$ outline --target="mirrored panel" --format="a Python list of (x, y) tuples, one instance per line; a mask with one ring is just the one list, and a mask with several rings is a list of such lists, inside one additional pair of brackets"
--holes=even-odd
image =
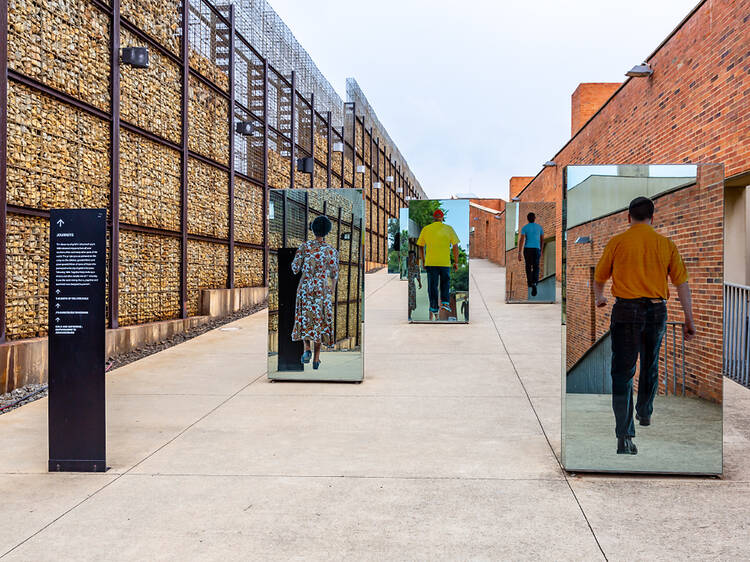
[(513, 217), (511, 221), (512, 230), (508, 231), (508, 225), (506, 221), (506, 303), (556, 303), (557, 278), (556, 234), (557, 206), (555, 202), (513, 202), (511, 210)]
[(636, 472), (688, 474), (720, 474), (722, 470), (722, 409), (724, 304), (724, 199), (723, 166), (717, 165), (567, 166), (563, 220), (563, 299), (562, 452), (564, 468), (573, 471)]
[(407, 270), (408, 258), (410, 249), (416, 249), (414, 248), (410, 248), (410, 231), (411, 230), (409, 223), (409, 210), (408, 207), (406, 208), (399, 209), (399, 223), (400, 235), (399, 239), (400, 243), (400, 280), (407, 280)]
[(269, 191), (269, 264), (268, 377), (273, 380), (361, 381), (363, 377), (362, 335), (364, 254), (363, 247), (364, 220), (362, 191), (357, 189), (283, 189)]
[(407, 256), (408, 302), (408, 318), (410, 322), (468, 323), (469, 316), (469, 200), (410, 200), (408, 226), (409, 248)]
[(388, 254), (387, 269), (389, 274), (400, 274), (400, 243), (399, 218), (388, 218)]

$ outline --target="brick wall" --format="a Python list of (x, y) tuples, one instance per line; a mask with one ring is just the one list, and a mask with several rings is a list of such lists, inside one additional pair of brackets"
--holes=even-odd
[[(697, 333), (696, 339), (685, 343), (686, 386), (688, 393), (717, 402), (721, 400), (723, 293), (723, 175), (721, 166), (700, 166), (697, 184), (655, 198), (654, 228), (660, 233), (672, 239), (678, 247), (688, 271)], [(596, 309), (593, 305), (593, 294), (591, 286), (593, 270), (607, 242), (615, 235), (628, 229), (627, 210), (574, 227), (568, 231), (566, 282), (567, 364), (568, 369), (582, 356), (589, 347), (609, 329), (611, 307), (615, 299), (610, 293), (611, 281), (604, 289), (609, 301), (607, 308)], [(668, 302), (668, 321), (683, 321), (683, 315), (674, 287), (670, 285), (670, 298)], [(593, 244), (574, 244), (575, 239), (580, 236), (591, 236)], [(681, 364), (680, 335), (677, 336), (677, 365)], [(668, 355), (672, 354), (672, 337), (668, 341)], [(662, 382), (665, 368), (662, 363)]]
[[(750, 138), (750, 59), (748, 55), (747, 29), (750, 24), (750, 0), (706, 0), (649, 60), (655, 72), (651, 78), (630, 79), (614, 97), (580, 131), (554, 158), (557, 167), (542, 169), (520, 196), (526, 201), (557, 201), (558, 224), (561, 226), (563, 178), (563, 167), (570, 164), (686, 163), (709, 162), (724, 163), (727, 177), (750, 171), (750, 143), (743, 140)], [(558, 262), (561, 258), (560, 247), (562, 236), (558, 236)]]
[(510, 178), (509, 185), (509, 200), (511, 200), (515, 197), (519, 195), (528, 184), (534, 179), (533, 177), (519, 176), (515, 176)]
[[(519, 248), (517, 247), (505, 252), (506, 280), (506, 295), (508, 300), (526, 300), (528, 295), (524, 260), (518, 261)], [(556, 204), (548, 202), (527, 202), (523, 201), (519, 203), (519, 223), (518, 228), (520, 240), (520, 231), (528, 222), (526, 217), (531, 211), (536, 214), (535, 222), (543, 228), (545, 238), (552, 237), (556, 227)], [(540, 280), (553, 272), (544, 271), (543, 258), (540, 262)]]
[(622, 83), (581, 83), (576, 89), (571, 97), (571, 136), (575, 134), (604, 104)]
[[(469, 226), (475, 230), (470, 234), (470, 258), (487, 259), (499, 265), (505, 265), (505, 226), (504, 217), (505, 201), (501, 199), (480, 200), (472, 198), (471, 203), (499, 210), (502, 214), (495, 213), (470, 205), (470, 215)], [(498, 216), (502, 218), (498, 220)]]

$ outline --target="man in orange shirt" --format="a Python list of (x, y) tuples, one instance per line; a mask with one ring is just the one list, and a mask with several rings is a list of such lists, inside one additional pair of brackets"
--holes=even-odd
[(623, 233), (615, 236), (608, 242), (595, 270), (594, 289), (597, 308), (606, 306), (607, 300), (603, 293), (606, 281), (612, 277), (612, 294), (617, 299), (612, 309), (610, 328), (612, 347), (611, 375), (612, 381), (612, 405), (615, 417), (618, 454), (638, 454), (632, 439), (635, 435), (633, 416), (633, 379), (636, 363), (640, 354), (640, 369), (637, 399), (635, 406), (636, 417), (642, 426), (650, 426), (654, 399), (658, 389), (659, 377), (659, 352), (666, 327), (667, 312), (666, 301), (669, 297), (667, 277), (675, 284), (684, 315), (683, 333), (686, 340), (690, 340), (695, 333), (687, 271), (675, 245), (670, 239), (658, 234), (651, 225), (654, 213), (654, 203), (646, 197), (639, 197), (630, 202), (628, 218), (630, 228)]

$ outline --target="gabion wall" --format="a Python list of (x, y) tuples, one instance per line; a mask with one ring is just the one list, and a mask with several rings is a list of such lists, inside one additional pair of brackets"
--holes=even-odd
[[(201, 289), (265, 285), (269, 259), (265, 227), (267, 189), (296, 187), (364, 187), (366, 243), (364, 260), (377, 264), (386, 262), (385, 225), (405, 204), (405, 196), (422, 197), (423, 192), (363, 97), (342, 108), (329, 84), (309, 89), (310, 79), (324, 80), (308, 70), (309, 60), (296, 74), (292, 58), (287, 61), (282, 53), (263, 59), (273, 41), (257, 48), (242, 32), (242, 14), (234, 14), (236, 36), (231, 40), (230, 2), (218, 6), (203, 0), (188, 0), (185, 26), (181, 0), (120, 0), (120, 14), (113, 14), (110, 2), (103, 0), (8, 0), (7, 209), (5, 319), (8, 340), (46, 335), (48, 272), (48, 215), (51, 208), (106, 208), (109, 214), (109, 240), (117, 239), (116, 253), (108, 251), (108, 326), (129, 325), (199, 314)], [(121, 64), (112, 69), (112, 45), (149, 48), (149, 68), (141, 69)], [(313, 157), (313, 176), (296, 171), (297, 158)], [(244, 119), (254, 124), (250, 137), (235, 133), (233, 123)], [(187, 37), (188, 76), (185, 80), (182, 38)], [(117, 43), (112, 36), (114, 26), (121, 28)], [(119, 89), (112, 90), (113, 76), (119, 80)], [(304, 92), (319, 92), (317, 101)]]

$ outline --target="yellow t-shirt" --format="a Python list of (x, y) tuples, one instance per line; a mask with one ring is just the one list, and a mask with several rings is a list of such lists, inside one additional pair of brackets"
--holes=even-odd
[(676, 287), (688, 280), (687, 271), (675, 245), (670, 239), (659, 234), (648, 224), (639, 223), (633, 225), (625, 232), (615, 236), (608, 242), (595, 270), (595, 281), (603, 284), (612, 276), (612, 294), (616, 297), (628, 299), (645, 298), (656, 298), (669, 299), (667, 276)]
[(425, 246), (425, 266), (439, 266), (450, 267), (451, 263), (450, 258), (450, 251), (451, 245), (459, 243), (459, 239), (452, 227), (439, 221), (433, 223), (428, 225), (423, 228), (417, 241), (417, 246)]

